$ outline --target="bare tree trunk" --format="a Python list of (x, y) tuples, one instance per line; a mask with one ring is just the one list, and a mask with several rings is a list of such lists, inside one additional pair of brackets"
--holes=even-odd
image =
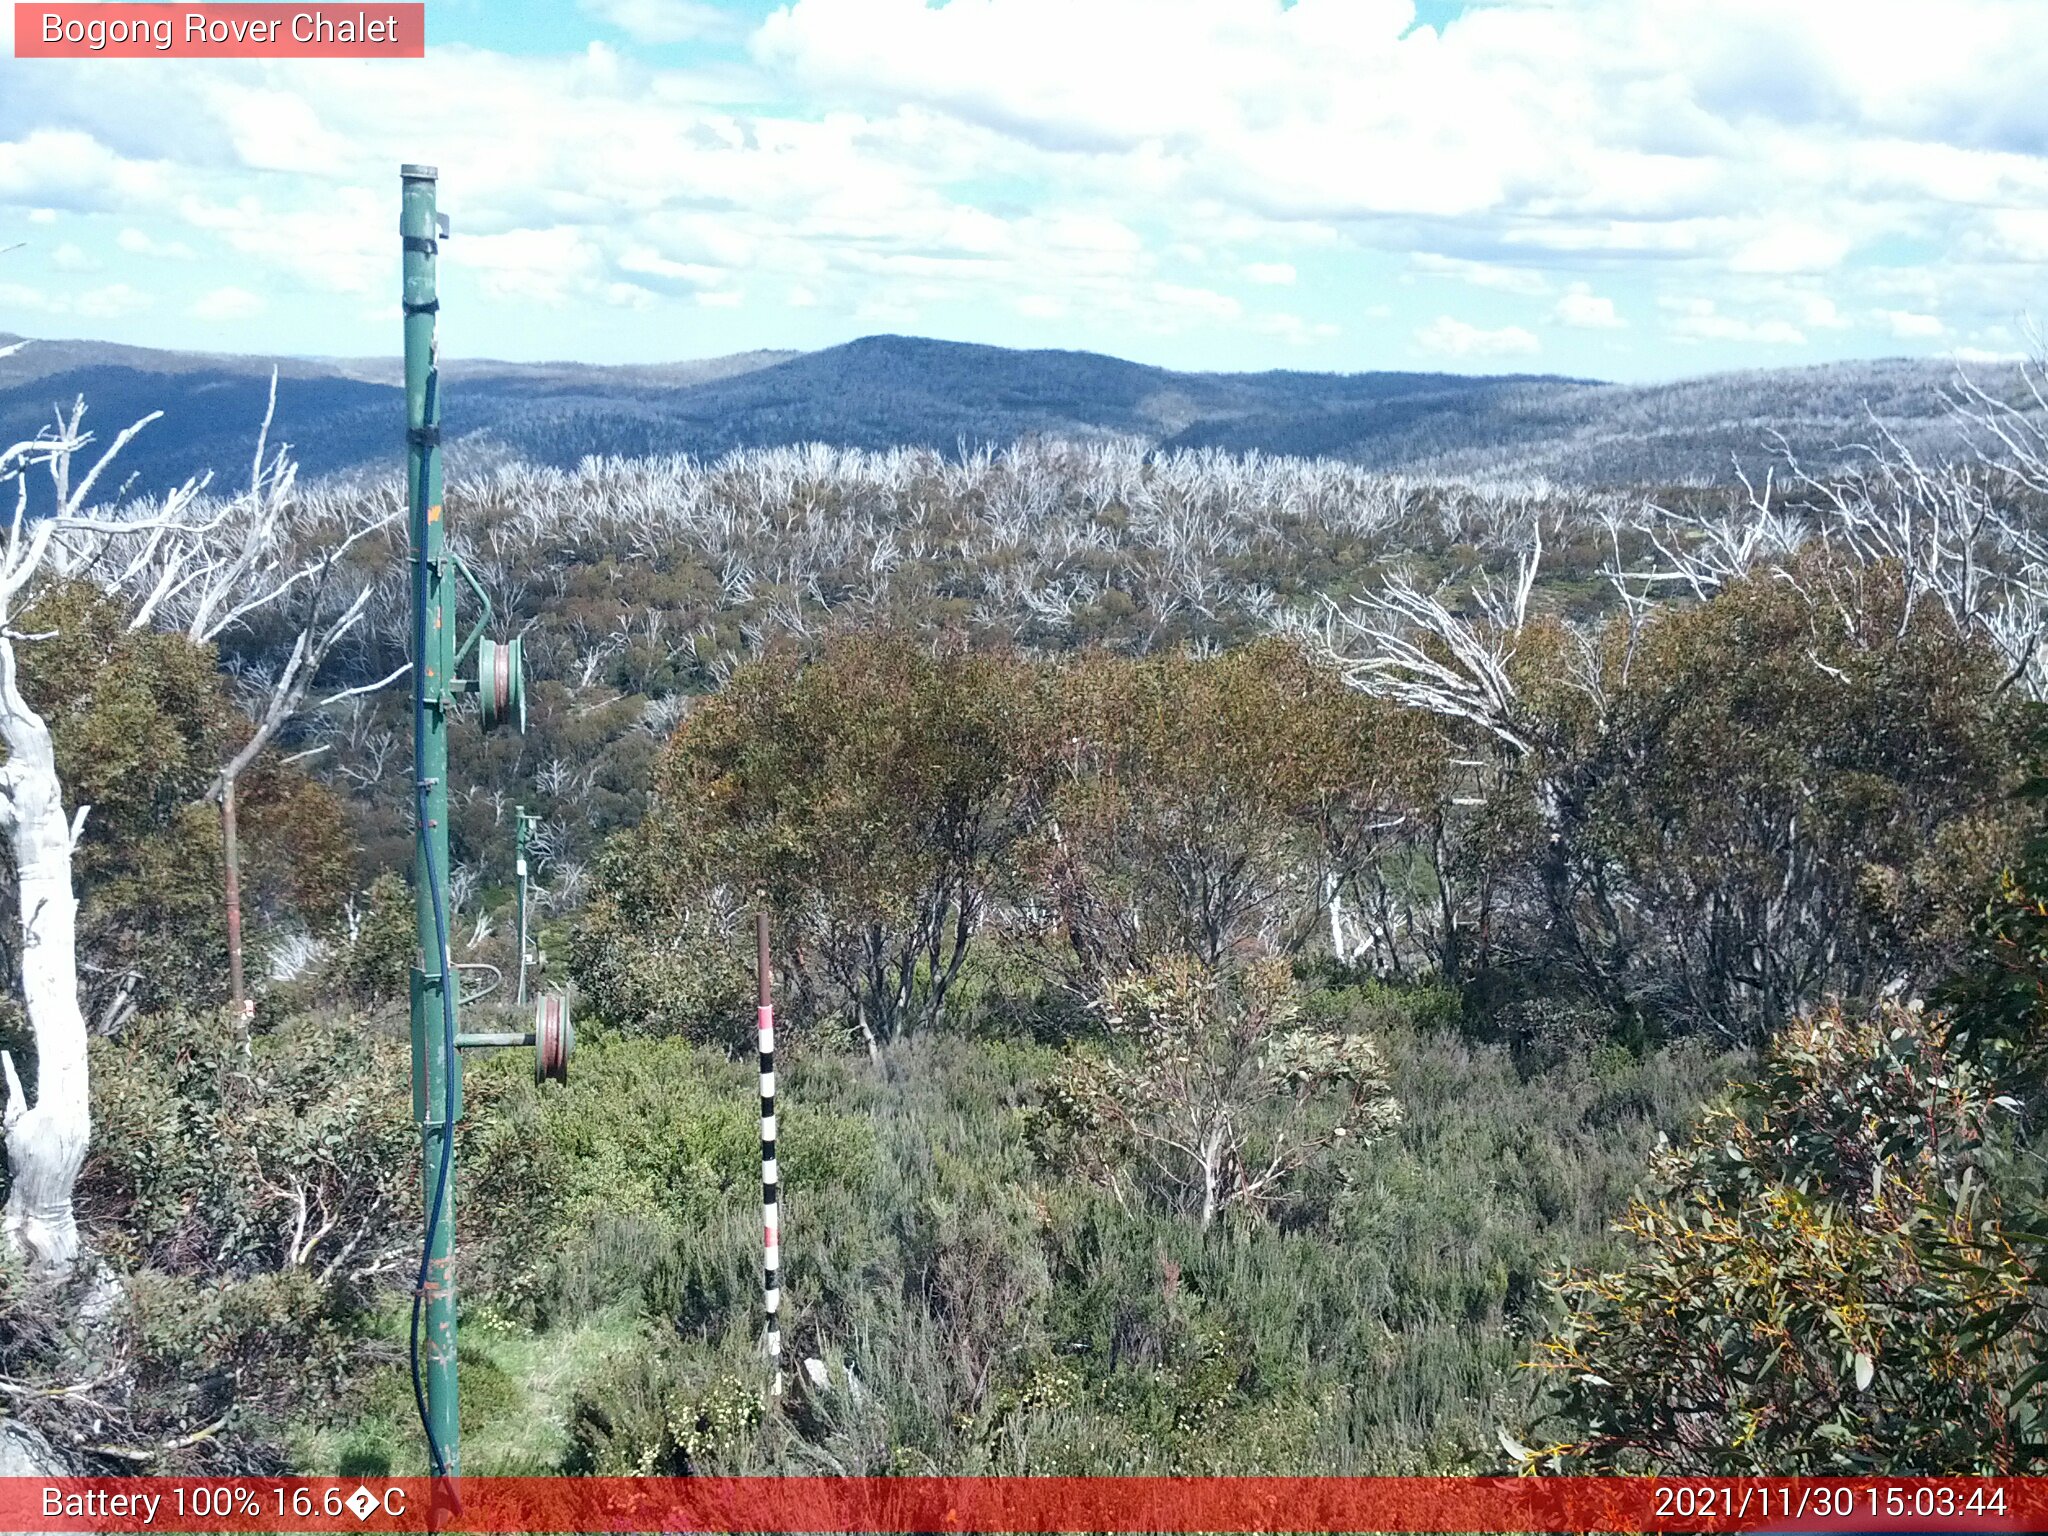
[(865, 1001), (857, 994), (854, 1001), (855, 1016), (858, 1031), (862, 1038), (872, 1065), (879, 1069), (881, 1061), (881, 1053), (878, 1040), (868, 1020)]
[(1222, 1156), (1222, 1137), (1220, 1132), (1212, 1131), (1202, 1144), (1201, 1159), (1203, 1182), (1203, 1201), (1200, 1216), (1200, 1225), (1205, 1230), (1211, 1226), (1219, 1208), (1220, 1167)]
[(1348, 964), (1350, 959), (1346, 939), (1346, 929), (1340, 883), (1334, 872), (1325, 872), (1324, 884), (1333, 958), (1341, 965)]
[(226, 919), (230, 987), (234, 1016), (238, 1022), (246, 1021), (252, 1009), (247, 999), (244, 968), (235, 779), (229, 775), (223, 781), (220, 798), (224, 848)]
[(0, 634), (0, 734), (10, 754), (1, 774), (10, 808), (7, 828), (16, 865), (22, 926), (21, 969), (23, 993), (36, 1050), (36, 1097), (31, 1107), (10, 1053), (0, 1052), (6, 1083), (5, 1140), (12, 1183), (1, 1230), (10, 1249), (36, 1270), (66, 1272), (78, 1256), (78, 1234), (71, 1197), (90, 1137), (87, 1031), (78, 996), (72, 851), (86, 811), (66, 821), (49, 728), (18, 691), (12, 640)]

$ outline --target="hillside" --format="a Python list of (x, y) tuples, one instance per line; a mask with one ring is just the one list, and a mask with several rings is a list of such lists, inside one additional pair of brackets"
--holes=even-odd
[[(1734, 374), (1640, 387), (1552, 377), (1399, 373), (1181, 373), (1086, 352), (1029, 351), (880, 335), (812, 353), (756, 352), (674, 365), (605, 367), (565, 363), (450, 362), (446, 412), (456, 470), (510, 458), (566, 467), (589, 455), (703, 454), (814, 441), (856, 448), (999, 446), (1028, 437), (1133, 437), (1155, 445), (1340, 458), (1374, 469), (1427, 476), (1538, 477), (1586, 486), (1727, 479), (1735, 456), (1756, 460), (1777, 433), (1803, 455), (1821, 460), (1872, 433), (1867, 409), (1917, 450), (1951, 444), (1937, 393), (1953, 372), (1944, 362), (1892, 360)], [(0, 431), (26, 436), (48, 421), (54, 404), (83, 395), (103, 430), (160, 408), (165, 419), (132, 447), (126, 462), (146, 489), (210, 468), (227, 477), (241, 474), (274, 360), (260, 357), (165, 352), (95, 343), (40, 340), (0, 364)], [(314, 477), (388, 463), (395, 451), (399, 386), (397, 357), (353, 360), (281, 359), (277, 429)]]
[[(522, 808), (534, 988), (575, 991), (579, 1044), (569, 1082), (535, 1083), (525, 1049), (468, 1056), (461, 1172), (465, 1468), (475, 1475), (979, 1472), (1090, 1475), (1497, 1474), (1525, 1441), (1607, 1465), (1584, 1376), (1652, 1381), (1651, 1410), (1710, 1373), (1724, 1315), (1797, 1365), (1650, 1447), (1770, 1408), (1772, 1467), (1810, 1471), (1839, 1398), (1791, 1396), (1848, 1373), (1834, 1316), (1868, 1307), (1853, 1449), (1867, 1464), (1972, 1469), (1976, 1438), (1926, 1451), (1918, 1426), (1963, 1423), (2048, 1357), (2048, 1321), (2004, 1354), (1958, 1344), (1961, 1329), (2048, 1266), (2030, 1234), (1924, 1260), (1924, 1189), (1970, 1188), (1995, 1223), (2040, 1209), (2038, 1182), (1979, 1155), (1986, 1125), (2039, 1125), (2038, 1072), (2004, 1092), (1941, 1055), (1937, 1010), (1899, 1007), (1959, 974), (1991, 877), (2039, 826), (2026, 781), (2042, 577), (1992, 476), (1938, 478), (1917, 511), (1932, 561), (1885, 560), (1884, 505), (1731, 527), (1759, 563), (1704, 598), (1666, 582), (1624, 613), (1599, 569), (1660, 566), (1640, 493), (1403, 481), (1332, 460), (1158, 454), (1127, 437), (964, 457), (897, 447), (510, 466), (448, 498), (445, 525), (526, 658), (530, 714), (523, 735), (453, 719), (446, 823), (450, 959), (478, 978), (518, 974)], [(73, 867), (95, 1121), (76, 1206), (123, 1299), (98, 1376), (22, 1297), (0, 1293), (1, 1443), (28, 1433), (119, 1473), (151, 1445), (165, 1474), (411, 1476), (427, 1467), (405, 1355), (423, 1193), (403, 1022), (414, 977), (412, 696), (393, 679), (412, 639), (400, 546), (363, 542), (323, 596), (362, 615), (319, 682), (349, 698), (306, 710), (238, 789), (239, 919), (257, 1022), (228, 1001), (225, 830), (202, 799), (258, 690), (300, 646), (292, 604), (268, 603), (211, 647), (125, 588), (54, 587), (17, 626), (23, 697), (47, 703), (66, 807), (90, 805)], [(1181, 378), (1109, 360), (930, 350), (875, 415), (1009, 368), (1013, 418), (1070, 421), (1072, 397), (1142, 425), (1295, 398), (1324, 425), (1464, 422), (1466, 453), (1520, 410), (1532, 451), (1595, 451), (1602, 433), (1753, 426), (1729, 400), (1827, 421), (1864, 383), (1846, 370), (1832, 394), (1773, 376), (1641, 392), (1579, 385), (1544, 436), (1541, 382)], [(765, 1412), (755, 953), (743, 891), (769, 904), (778, 1018), (777, 1275), (789, 1390)], [(799, 360), (731, 359), (669, 392), (726, 399), (730, 430), (756, 431), (917, 349), (879, 343)], [(264, 375), (213, 358), (154, 373), (132, 356), (54, 360), (160, 386), (229, 442)], [(271, 572), (392, 507), (390, 476), (312, 498), (259, 565)], [(392, 387), (368, 366), (296, 368), (285, 392), (382, 431)], [(1513, 572), (1541, 527), (1541, 566), (1512, 635), (1480, 625), (1472, 568)], [(1436, 644), (1486, 693), (1348, 687)], [(188, 508), (196, 569), (241, 559), (251, 520)], [(517, 388), (602, 394), (617, 374), (499, 368)], [(130, 528), (82, 566), (107, 581), (160, 545)], [(464, 998), (479, 1033), (525, 1029), (500, 986)], [(1775, 1096), (1731, 1119), (1729, 1077)], [(1677, 517), (1724, 499), (1707, 489), (1666, 498)], [(1693, 1240), (1703, 1197), (1729, 1240)], [(1592, 1274), (1623, 1302), (1578, 1309)]]

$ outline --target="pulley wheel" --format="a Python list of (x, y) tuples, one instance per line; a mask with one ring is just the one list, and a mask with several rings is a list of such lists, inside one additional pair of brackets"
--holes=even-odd
[(515, 637), (507, 643), (482, 638), (477, 646), (478, 691), (481, 707), (481, 723), (486, 732), (511, 722), (522, 735), (527, 728), (521, 639)]
[(536, 1084), (551, 1080), (562, 1083), (567, 1081), (569, 1060), (575, 1046), (568, 999), (563, 993), (546, 993), (536, 1001), (534, 1040)]

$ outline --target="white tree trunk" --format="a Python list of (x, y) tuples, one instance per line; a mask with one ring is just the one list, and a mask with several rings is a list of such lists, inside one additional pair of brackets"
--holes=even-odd
[(1347, 933), (1340, 884), (1334, 872), (1326, 872), (1324, 882), (1333, 957), (1340, 964), (1348, 964), (1352, 958), (1347, 940)]
[(0, 635), (0, 734), (9, 755), (0, 777), (6, 788), (7, 821), (19, 886), (23, 996), (36, 1048), (36, 1096), (30, 1106), (10, 1054), (0, 1052), (6, 1080), (5, 1141), (12, 1182), (1, 1230), (10, 1249), (36, 1271), (67, 1271), (79, 1253), (72, 1193), (90, 1138), (86, 1025), (78, 998), (75, 934), (77, 905), (72, 882), (72, 851), (83, 808), (74, 823), (65, 817), (49, 728), (18, 691), (12, 640)]
[(1223, 1146), (1223, 1137), (1220, 1130), (1212, 1130), (1201, 1144), (1200, 1159), (1203, 1182), (1203, 1199), (1200, 1216), (1200, 1225), (1205, 1230), (1212, 1225), (1220, 1206), (1219, 1200)]

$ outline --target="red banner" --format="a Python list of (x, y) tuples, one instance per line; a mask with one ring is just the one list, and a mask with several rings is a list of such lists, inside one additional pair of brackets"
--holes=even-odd
[(289, 4), (259, 3), (164, 4), (156, 3), (19, 3), (14, 5), (14, 53), (18, 58), (422, 58), (425, 52), (424, 3)]
[(325, 1532), (963, 1532), (1713, 1532), (1768, 1531), (2010, 1532), (2048, 1530), (2048, 1479), (1886, 1478), (1840, 1479), (1500, 1478), (588, 1478), (459, 1479), (438, 1485), (419, 1479), (0, 1479), (0, 1528), (8, 1531)]

